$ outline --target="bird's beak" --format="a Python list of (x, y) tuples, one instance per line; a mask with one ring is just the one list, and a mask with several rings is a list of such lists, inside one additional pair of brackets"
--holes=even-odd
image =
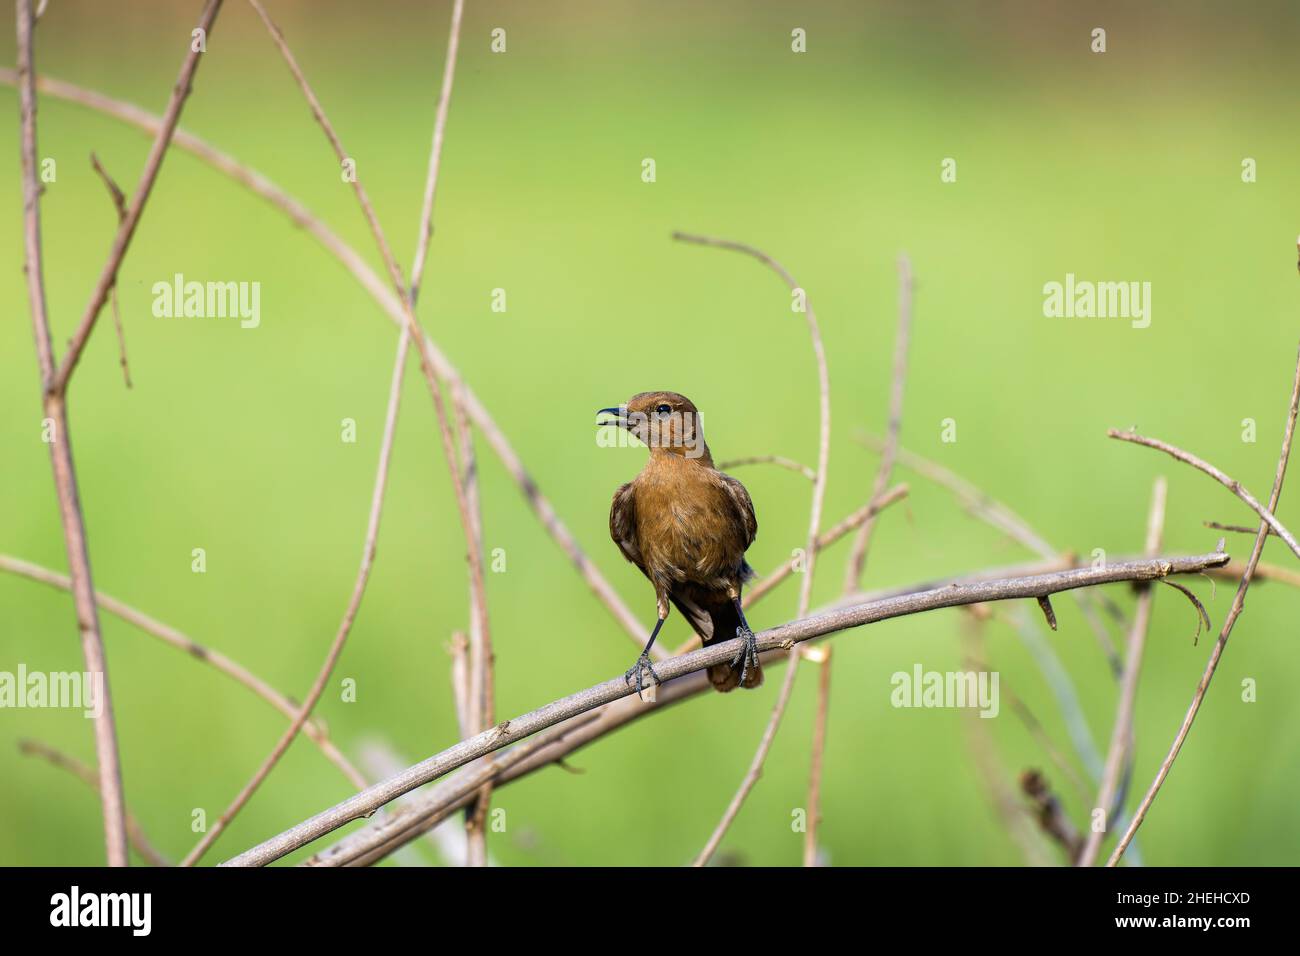
[(611, 426), (609, 425), (627, 428), (627, 420), (625, 410), (621, 407), (611, 407), (598, 410), (596, 414), (599, 416), (608, 414), (614, 416), (614, 420), (600, 420), (595, 423), (599, 426)]

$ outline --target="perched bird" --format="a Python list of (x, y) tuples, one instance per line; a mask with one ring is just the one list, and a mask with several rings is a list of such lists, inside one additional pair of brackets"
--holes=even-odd
[(621, 486), (614, 495), (610, 515), (610, 535), (627, 559), (638, 567), (655, 588), (658, 618), (645, 649), (625, 677), (641, 691), (645, 674), (660, 683), (648, 655), (673, 604), (685, 616), (706, 647), (739, 636), (746, 642), (733, 661), (709, 667), (708, 677), (715, 689), (725, 692), (740, 686), (753, 689), (763, 682), (756, 641), (741, 606), (741, 587), (754, 573), (743, 555), (756, 537), (757, 523), (751, 498), (742, 483), (716, 469), (705, 441), (698, 411), (690, 400), (675, 392), (658, 391), (636, 394), (624, 406), (601, 409), (597, 414), (615, 416), (597, 424), (622, 426), (649, 447), (649, 460), (635, 480)]

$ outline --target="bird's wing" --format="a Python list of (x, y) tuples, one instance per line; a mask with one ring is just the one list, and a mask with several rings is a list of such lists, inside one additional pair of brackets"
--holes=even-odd
[(752, 501), (748, 492), (740, 481), (722, 472), (718, 472), (723, 486), (735, 508), (737, 515), (740, 519), (745, 533), (744, 548), (746, 551), (756, 538), (757, 530), (757, 522)]
[(644, 571), (644, 565), (638, 542), (637, 528), (635, 516), (635, 501), (632, 482), (621, 486), (614, 494), (609, 519), (610, 535), (626, 558)]

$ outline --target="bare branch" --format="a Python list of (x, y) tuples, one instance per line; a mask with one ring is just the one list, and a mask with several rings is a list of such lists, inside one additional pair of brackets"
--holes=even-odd
[[(184, 61), (125, 218), (120, 223), (107, 259), (65, 356), (54, 379), (46, 383), (49, 390), (61, 395), (66, 391), (69, 380), (112, 288), (116, 282), (119, 269), (156, 181), (189, 93), (202, 53), (197, 44), (191, 43)], [(222, 0), (207, 0), (197, 25), (209, 37)]]
[(34, 20), (30, 0), (18, 0), (16, 7), (17, 62), (20, 98), (21, 156), (24, 218), (24, 265), (42, 389), (43, 414), (53, 429), (50, 454), (86, 671), (101, 677), (101, 709), (93, 721), (107, 861), (110, 866), (127, 866), (129, 862), (124, 793), (116, 729), (104, 649), (95, 600), (84, 515), (82, 511), (73, 456), (65, 396), (51, 389), (56, 373), (43, 274), (43, 259), (39, 206), (41, 190), (37, 177), (37, 132), (33, 35)]
[(383, 508), (397, 416), (400, 406), (401, 384), (409, 346), (409, 337), (405, 330), (399, 338), (390, 385), (384, 430), (374, 484), (362, 557), (349, 601), (333, 641), (305, 701), (270, 753), (249, 781), (180, 864), (193, 867), (213, 844), (274, 768), (302, 729), (321, 696), (346, 643), (364, 595), (374, 561), (378, 531)]
[[(819, 450), (812, 495), (803, 574), (797, 612), (799, 617), (806, 615), (810, 606), (827, 478), (830, 437), (830, 387), (825, 351), (818, 323), (810, 298), (803, 294), (803, 308), (818, 374), (819, 408)], [(798, 651), (792, 649), (787, 671), (774, 708), (749, 769), (731, 803), (694, 865), (702, 866), (707, 862), (757, 780), (790, 698), (799, 660)], [(672, 236), (676, 240), (740, 252), (755, 258), (773, 270), (795, 294), (804, 291), (785, 268), (773, 258), (755, 247), (729, 240), (676, 232)]]
[(1156, 439), (1149, 438), (1132, 433), (1112, 429), (1107, 432), (1109, 437), (1159, 450), (1205, 473), (1223, 485), (1258, 514), (1265, 523), (1283, 540), (1296, 556), (1300, 558), (1300, 545), (1286, 527), (1246, 489), (1240, 483), (1209, 463), (1177, 447)]
[[(1133, 626), (1129, 638), (1125, 664), (1111, 737), (1104, 765), (1102, 777), (1093, 806), (1103, 814), (1104, 825), (1100, 828), (1092, 824), (1075, 864), (1084, 867), (1094, 866), (1101, 843), (1113, 820), (1122, 808), (1112, 806), (1118, 793), (1121, 774), (1132, 757), (1134, 742), (1133, 716), (1139, 677), (1151, 618), (1154, 589), (1148, 586), (1138, 596)], [(1161, 546), (1165, 515), (1167, 481), (1159, 476), (1154, 483), (1147, 528), (1145, 551), (1149, 557), (1157, 554)]]
[(455, 72), (464, 0), (454, 0), (441, 88), (437, 105), (416, 250), (409, 293), (412, 306), (416, 304), (422, 280), (430, 241), (433, 231), (433, 214), (443, 146)]
[[(888, 507), (907, 497), (909, 490), (907, 485), (901, 483), (877, 499), (870, 502), (846, 517), (818, 537), (817, 548), (819, 552), (828, 548), (850, 532)], [(794, 573), (794, 562), (785, 561), (756, 584), (751, 586), (744, 595), (743, 603), (745, 608), (749, 608), (787, 578)]]
[[(110, 289), (110, 301), (119, 347), (119, 362), (123, 372), (125, 385), (128, 389), (132, 388), (124, 332), (121, 320), (116, 280)], [(92, 166), (106, 186), (117, 213), (119, 225), (128, 214), (125, 197), (121, 190), (99, 161), (98, 157), (92, 152), (91, 159)]]
[[(440, 379), (451, 387), (462, 385), (468, 414), (514, 481), (544, 529), (561, 548), (600, 602), (607, 608), (638, 649), (647, 641), (649, 633), (587, 556), (537, 484), (500, 427), (433, 340), (424, 335), (422, 361), (431, 361)], [(177, 129), (173, 141), (177, 147), (186, 150), (284, 212), (294, 224), (306, 230), (353, 275), (399, 330), (407, 326), (405, 305), (353, 248), (343, 241), (306, 207), (264, 176), (192, 134)], [(42, 77), (36, 82), (40, 92), (93, 109), (154, 134), (161, 129), (161, 119), (136, 106), (57, 79)], [(0, 83), (18, 86), (16, 71), (0, 68)], [(657, 660), (668, 656), (668, 652), (658, 645), (650, 651)]]
[[(873, 499), (879, 496), (890, 482), (897, 454), (908, 365), (907, 361), (912, 323), (914, 283), (910, 261), (906, 255), (900, 255), (898, 262), (899, 293), (898, 316), (887, 432), (881, 460), (871, 495)], [(859, 528), (846, 568), (843, 591), (846, 595), (858, 590), (865, 567), (874, 520), (869, 520)]]
[[(1246, 592), (1250, 585), (1267, 539), (1270, 523), (1265, 519), (1259, 528), (1254, 546), (1241, 578), (1234, 599), (1188, 709), (1168, 752), (1127, 828), (1107, 862), (1107, 866), (1116, 866), (1137, 832), (1170, 772), (1197, 715), (1236, 621), (1243, 611)], [(1288, 415), (1267, 512), (1277, 508), (1287, 467), (1298, 414), (1300, 414), (1300, 353), (1298, 357)]]
[[(1230, 524), (1207, 520), (1202, 522), (1204, 526), (1211, 529), (1228, 531), (1238, 533), (1256, 534), (1259, 530), (1255, 527)], [(1269, 526), (1266, 532), (1271, 535), (1276, 535), (1276, 532)]]
[[(97, 793), (100, 781), (95, 770), (72, 757), (40, 741), (24, 739), (18, 742), (18, 750), (25, 755), (39, 757), (54, 766), (69, 772)], [(127, 810), (125, 817), (128, 840), (137, 853), (154, 867), (168, 867), (172, 864), (152, 846), (136, 818)]]
[[(1027, 521), (1008, 506), (996, 500), (964, 478), (941, 465), (899, 447), (898, 452), (899, 463), (951, 491), (969, 512), (1011, 540), (1046, 559), (1056, 558), (1061, 552), (1042, 537)], [(1111, 637), (1093, 607), (1094, 602), (1101, 604), (1116, 618), (1123, 620), (1123, 614), (1113, 604), (1107, 606), (1105, 596), (1085, 591), (1072, 595), (1093, 631), (1117, 678), (1122, 673), (1122, 665)], [(869, 435), (863, 438), (864, 443), (877, 450), (883, 449), (884, 443)]]
[(816, 481), (816, 472), (812, 468), (792, 459), (777, 455), (763, 455), (761, 456), (751, 456), (734, 459), (717, 464), (717, 468), (722, 471), (729, 471), (735, 468), (757, 464), (771, 464), (801, 474), (810, 481)]
[[(565, 761), (570, 754), (635, 721), (693, 697), (713, 693), (703, 671), (695, 671), (659, 687), (654, 701), (642, 701), (634, 694), (603, 705), (579, 717), (563, 721), (546, 732), (559, 736), (523, 759), (503, 767), (492, 777), (497, 787), (519, 779), (543, 767), (555, 765), (572, 772)], [(863, 604), (958, 586), (989, 583), (1006, 579), (1073, 569), (1057, 561), (986, 570), (963, 576), (856, 595), (855, 604)], [(413, 799), (410, 811), (421, 819), (440, 819), (470, 802), (468, 796), (449, 801), (443, 787), (451, 784), (451, 780), (438, 784), (427, 793)], [(760, 655), (764, 668), (788, 663), (788, 653), (778, 649)], [(368, 861), (373, 862), (403, 845), (406, 839), (399, 835), (386, 842)], [(351, 845), (353, 839), (362, 840), (374, 827), (369, 827), (340, 842)], [(811, 639), (817, 643), (829, 640), (834, 633)], [(1216, 566), (1200, 573), (1215, 573), (1222, 568)], [(590, 721), (570, 732), (578, 720), (586, 721)], [(832, 609), (853, 605), (838, 601)], [(514, 751), (513, 747), (501, 760), (503, 764)], [(1077, 780), (1074, 774), (1066, 772), (1072, 780)], [(1100, 776), (1100, 757), (1096, 760)], [(334, 846), (324, 854), (333, 854)]]
[[(792, 650), (797, 644), (842, 630), (924, 611), (984, 602), (1032, 598), (1071, 589), (1125, 581), (1151, 581), (1177, 574), (1194, 574), (1227, 563), (1229, 555), (1217, 552), (1202, 555), (1161, 558), (962, 585), (956, 584), (832, 610), (760, 632), (756, 637), (759, 651)], [(620, 675), (510, 720), (445, 750), (299, 824), (228, 861), (226, 865), (263, 866), (355, 819), (361, 819), (404, 793), (432, 781), (480, 757), (578, 715), (636, 693)], [(743, 645), (739, 637), (669, 659), (656, 667), (664, 683), (661, 698), (675, 679), (734, 658)]]
[[(806, 814), (807, 814), (803, 853), (803, 866), (808, 867), (817, 865), (817, 831), (821, 816), (821, 793), (824, 768), (829, 706), (832, 647), (808, 649), (804, 654), (819, 665), (819, 680), (816, 711), (815, 715)], [(821, 656), (819, 661), (813, 654)]]
[[(181, 632), (102, 592), (96, 592), (95, 601), (100, 608), (199, 661), (208, 664), (247, 688), (290, 720), (294, 719), (298, 708), (291, 700), (244, 667), (218, 651), (195, 641)], [(303, 727), (303, 732), (318, 746), (325, 757), (338, 768), (356, 789), (363, 790), (370, 784), (331, 741), (323, 726), (310, 719)], [(69, 577), (11, 556), (0, 554), (0, 571), (14, 574), (67, 591), (72, 587)]]

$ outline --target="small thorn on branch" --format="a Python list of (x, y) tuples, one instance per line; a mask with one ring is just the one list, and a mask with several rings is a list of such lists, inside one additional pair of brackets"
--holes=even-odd
[(1043, 613), (1050, 628), (1054, 631), (1058, 629), (1056, 616), (1048, 595), (1042, 595), (1037, 597), (1038, 604)]
[(1198, 614), (1197, 627), (1194, 637), (1194, 647), (1199, 641), (1199, 635), (1203, 627), (1207, 630), (1212, 630), (1212, 623), (1207, 611), (1199, 599), (1187, 587), (1167, 579), (1161, 579), (1163, 583), (1183, 593), (1193, 605)]

